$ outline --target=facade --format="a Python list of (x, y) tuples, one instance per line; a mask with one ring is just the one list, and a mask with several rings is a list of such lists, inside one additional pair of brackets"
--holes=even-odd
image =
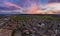
[(7, 29), (12, 30), (16, 29), (17, 24), (18, 23), (12, 20), (8, 20), (10, 21), (6, 22), (3, 28), (3, 29)]
[(54, 30), (56, 35), (60, 35), (60, 22), (58, 22), (54, 24), (53, 29)]

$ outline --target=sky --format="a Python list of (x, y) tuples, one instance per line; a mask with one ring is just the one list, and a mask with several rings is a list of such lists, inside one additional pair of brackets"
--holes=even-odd
[[(19, 12), (22, 13), (22, 14), (25, 13), (25, 14), (53, 14), (56, 13), (56, 14), (59, 13), (60, 10), (60, 0), (0, 0), (0, 7), (4, 8), (2, 9), (2, 11), (1, 11), (1, 8), (0, 9), (1, 13), (2, 11), (9, 11), (10, 12), (11, 11), (11, 12), (15, 12), (16, 11), (16, 12)], [(4, 10), (6, 8), (6, 10)], [(12, 11), (12, 9), (14, 10)], [(14, 8), (14, 9), (13, 8)], [(55, 12), (56, 11), (56, 12)], [(7, 13), (7, 12), (6, 12)]]
[(8, 2), (9, 2), (17, 5), (22, 7), (26, 7), (30, 6), (33, 2), (37, 4), (44, 4), (49, 0), (0, 0), (0, 6), (7, 6), (3, 3)]

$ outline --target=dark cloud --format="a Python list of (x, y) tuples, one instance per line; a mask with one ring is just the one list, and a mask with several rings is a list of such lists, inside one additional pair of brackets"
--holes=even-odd
[(56, 3), (60, 2), (60, 0), (50, 0), (48, 1), (49, 3), (58, 2)]
[(14, 7), (10, 7), (8, 8), (9, 7), (4, 7), (0, 6), (0, 10), (16, 10), (19, 9)]

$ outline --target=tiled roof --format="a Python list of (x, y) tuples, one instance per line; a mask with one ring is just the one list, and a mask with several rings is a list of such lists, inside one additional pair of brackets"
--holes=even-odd
[(2, 29), (0, 29), (0, 36), (11, 36), (12, 30)]

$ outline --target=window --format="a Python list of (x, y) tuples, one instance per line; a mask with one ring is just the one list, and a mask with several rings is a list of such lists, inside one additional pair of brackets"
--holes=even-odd
[(60, 27), (60, 25), (57, 25), (57, 27)]

